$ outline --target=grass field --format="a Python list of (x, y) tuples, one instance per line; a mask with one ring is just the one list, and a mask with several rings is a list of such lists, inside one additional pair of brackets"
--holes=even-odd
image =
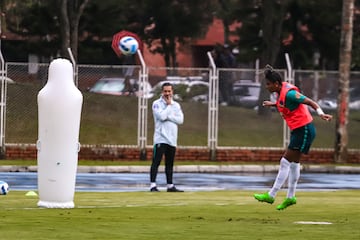
[[(253, 192), (241, 191), (188, 192), (182, 193), (118, 192), (97, 193), (79, 192), (75, 194), (75, 209), (43, 209), (37, 207), (38, 197), (27, 197), (23, 191), (11, 191), (7, 196), (0, 196), (0, 240), (13, 240), (92, 239), (155, 239), (190, 240), (195, 239), (216, 240), (220, 239), (291, 240), (315, 239), (319, 240), (360, 239), (360, 209), (359, 204), (360, 190), (352, 191), (331, 191), (301, 192), (297, 194), (298, 204), (280, 212), (275, 209), (284, 197), (284, 192), (280, 192), (275, 205), (256, 202), (252, 196)], [(136, 99), (85, 94), (80, 135), (81, 144), (136, 144), (136, 128), (137, 110), (128, 106), (137, 106)], [(281, 118), (277, 115), (266, 122), (252, 110), (233, 107), (221, 107), (219, 118), (219, 143), (223, 146), (281, 146), (282, 134)], [(16, 86), (8, 92), (25, 93), (15, 101), (8, 101), (7, 142), (16, 142), (35, 143), (37, 137), (36, 100), (37, 89), (28, 88), (15, 89), (23, 86)], [(182, 104), (186, 117), (184, 125), (180, 127), (179, 145), (206, 145), (207, 113), (205, 104)], [(313, 147), (332, 147), (334, 134), (334, 121), (330, 125), (317, 119), (315, 121), (319, 133)], [(350, 115), (350, 147), (358, 147), (360, 111)], [(1, 160), (0, 165), (37, 165), (36, 160)], [(148, 165), (148, 162), (132, 162), (120, 162), (125, 165)], [(80, 161), (78, 165), (99, 165), (97, 161)], [(119, 162), (103, 161), (100, 165), (120, 165)], [(149, 128), (149, 141), (151, 142), (152, 125), (150, 115)], [(177, 165), (197, 163), (185, 163), (177, 162)], [(297, 222), (311, 223), (313, 224), (301, 224)]]
[(141, 192), (103, 193), (76, 192), (75, 197), (75, 209), (42, 209), (37, 207), (38, 197), (27, 197), (23, 191), (14, 191), (5, 196), (0, 196), (0, 209), (1, 213), (0, 240), (8, 240), (19, 239), (23, 240), (80, 239), (158, 239), (182, 239), (203, 239), (210, 240), (229, 239), (280, 240), (284, 239), (301, 240), (307, 239), (326, 240), (353, 240), (360, 239), (360, 209), (359, 205), (360, 191), (338, 191), (300, 192), (297, 195), (299, 203), (283, 211), (275, 210), (276, 204), (280, 203), (284, 196), (285, 192), (280, 192), (274, 205), (256, 202), (252, 196), (253, 192), (245, 191), (226, 191), (171, 193), (162, 192), (158, 193)]

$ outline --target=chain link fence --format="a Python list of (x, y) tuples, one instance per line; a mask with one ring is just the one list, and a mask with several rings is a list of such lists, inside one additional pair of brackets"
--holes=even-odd
[(179, 102), (184, 113), (184, 124), (179, 126), (179, 135), (178, 144), (184, 146), (207, 146), (208, 132), (208, 123), (209, 69), (205, 68), (159, 68), (149, 67), (149, 82), (153, 87), (152, 95), (149, 100), (148, 123), (148, 144), (152, 146), (153, 140), (154, 121), (151, 110), (152, 102), (161, 96), (161, 85), (165, 82), (169, 82), (173, 85), (174, 93), (174, 99)]
[[(209, 81), (211, 70), (207, 68), (163, 68), (147, 67), (148, 83), (143, 92), (139, 93), (137, 84), (140, 78), (140, 66), (114, 66), (92, 65), (77, 65), (78, 86), (84, 97), (81, 119), (80, 140), (81, 144), (132, 145), (138, 145), (139, 94), (147, 98), (147, 145), (152, 145), (154, 124), (151, 108), (152, 102), (160, 96), (160, 86), (165, 80), (174, 84), (175, 99), (180, 102), (185, 116), (184, 124), (179, 127), (179, 146), (208, 147), (209, 117)], [(217, 69), (218, 84), (219, 89), (217, 145), (221, 147), (283, 147), (283, 122), (278, 113), (273, 111), (270, 117), (265, 118), (257, 114), (258, 98), (261, 86), (262, 73), (254, 69)], [(38, 120), (37, 111), (37, 95), (41, 88), (46, 84), (48, 71), (48, 64), (6, 63), (7, 77), (14, 81), (7, 85), (5, 143), (35, 143), (37, 139)], [(295, 83), (305, 95), (318, 101), (324, 110), (335, 114), (337, 107), (338, 85), (339, 72), (325, 71), (308, 71), (296, 70), (295, 75)], [(359, 149), (360, 131), (359, 127), (360, 115), (360, 72), (351, 73), (350, 87), (349, 148)], [(314, 143), (314, 147), (325, 148), (333, 148), (335, 141), (335, 121), (329, 124), (315, 117), (315, 122), (320, 140)]]

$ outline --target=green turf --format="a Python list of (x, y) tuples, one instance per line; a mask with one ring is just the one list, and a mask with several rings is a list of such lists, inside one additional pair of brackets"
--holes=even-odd
[[(203, 239), (207, 240), (230, 239), (280, 240), (285, 239), (299, 240), (310, 239), (323, 240), (360, 239), (360, 209), (358, 201), (360, 197), (360, 190), (347, 191), (299, 192), (297, 204), (283, 211), (275, 210), (276, 205), (282, 201), (285, 193), (281, 192), (273, 205), (256, 202), (252, 196), (253, 192), (245, 191), (226, 191), (171, 193), (130, 192), (116, 193), (75, 193), (75, 209), (41, 209), (37, 207), (38, 197), (26, 197), (25, 192), (19, 191), (10, 192), (7, 196), (1, 196), (0, 201), (1, 220), (0, 231), (2, 240), (23, 239), (29, 240), (72, 239), (166, 239)], [(333, 223), (328, 225), (312, 224), (295, 224), (300, 221), (311, 222), (326, 222)]]

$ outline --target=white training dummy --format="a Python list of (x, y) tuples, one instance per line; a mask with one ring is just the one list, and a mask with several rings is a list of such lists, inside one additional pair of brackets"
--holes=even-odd
[(48, 208), (74, 208), (74, 203), (75, 186), (78, 158), (78, 153), (80, 149), (79, 138), (80, 121), (83, 98), (82, 94), (74, 84), (73, 73), (73, 66), (69, 60), (60, 58), (53, 60), (50, 64), (48, 74), (48, 80), (46, 84), (38, 93), (38, 132), (37, 151), (38, 173), (38, 183), (39, 199), (38, 206)]

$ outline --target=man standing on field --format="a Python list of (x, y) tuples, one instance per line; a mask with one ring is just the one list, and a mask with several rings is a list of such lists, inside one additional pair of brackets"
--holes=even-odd
[(153, 155), (150, 173), (150, 192), (159, 192), (156, 183), (156, 179), (160, 163), (163, 155), (165, 155), (165, 170), (167, 185), (167, 192), (184, 192), (181, 190), (177, 189), (173, 183), (173, 167), (177, 143), (178, 129), (178, 125), (183, 123), (184, 117), (180, 104), (173, 100), (173, 86), (167, 82), (162, 85), (162, 93), (161, 97), (153, 102), (152, 107), (155, 125), (154, 136), (154, 142)]

